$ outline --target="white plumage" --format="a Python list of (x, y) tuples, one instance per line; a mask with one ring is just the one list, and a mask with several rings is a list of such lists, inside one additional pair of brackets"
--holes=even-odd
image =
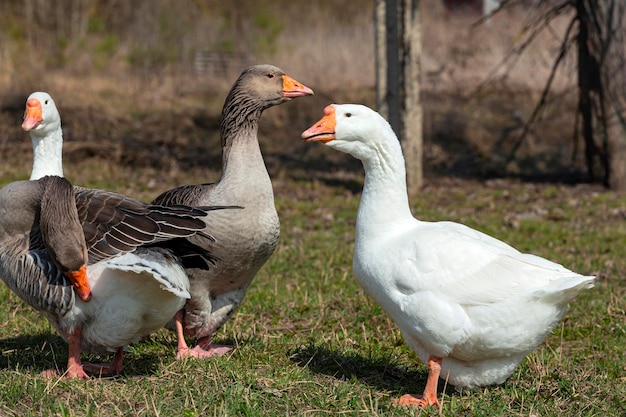
[(399, 404), (437, 405), (436, 389), (438, 376), (459, 387), (473, 387), (501, 383), (509, 376), (524, 357), (538, 346), (562, 318), (568, 303), (582, 290), (593, 286), (594, 277), (580, 275), (541, 257), (522, 253), (505, 243), (461, 224), (450, 222), (424, 222), (413, 217), (409, 207), (406, 185), (404, 160), (399, 142), (389, 124), (376, 112), (362, 105), (328, 105), (322, 119), (302, 134), (304, 141), (319, 141), (362, 160), (365, 171), (365, 181), (357, 218), (353, 271), (359, 283), (397, 323), (407, 343), (429, 367), (429, 379), (423, 396), (405, 395), (400, 399)]

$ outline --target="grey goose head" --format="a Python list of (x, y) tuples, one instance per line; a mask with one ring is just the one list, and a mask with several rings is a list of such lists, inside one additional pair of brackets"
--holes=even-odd
[(234, 84), (226, 99), (224, 109), (232, 107), (230, 104), (245, 102), (249, 107), (263, 110), (290, 100), (294, 98), (314, 94), (312, 90), (289, 76), (281, 69), (272, 65), (264, 64), (252, 66), (244, 70)]

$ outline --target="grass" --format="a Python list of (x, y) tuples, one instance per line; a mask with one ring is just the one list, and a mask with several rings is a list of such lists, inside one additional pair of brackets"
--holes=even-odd
[[(439, 1), (424, 9), (423, 93), (425, 116), (425, 157), (429, 178), (422, 194), (413, 203), (413, 213), (425, 220), (458, 220), (523, 249), (556, 261), (578, 272), (598, 276), (597, 286), (573, 301), (562, 322), (536, 351), (530, 354), (504, 384), (460, 393), (441, 384), (441, 409), (407, 410), (392, 407), (391, 400), (403, 394), (423, 391), (427, 369), (405, 344), (393, 321), (358, 287), (351, 270), (355, 218), (363, 175), (357, 162), (320, 146), (299, 144), (299, 133), (321, 116), (323, 107), (332, 102), (374, 103), (374, 49), (371, 11), (359, 4), (338, 14), (316, 7), (303, 13), (299, 4), (285, 9), (285, 29), (276, 41), (281, 47), (270, 61), (315, 90), (317, 95), (266, 111), (260, 129), (265, 160), (272, 175), (282, 228), (281, 245), (253, 282), (241, 308), (216, 336), (216, 341), (236, 346), (233, 354), (205, 361), (175, 361), (175, 337), (164, 329), (129, 349), (121, 376), (83, 381), (47, 380), (38, 376), (42, 370), (66, 366), (67, 346), (43, 317), (0, 284), (0, 416), (9, 416), (393, 416), (623, 416), (626, 403), (626, 197), (589, 185), (471, 179), (495, 175), (563, 173), (570, 167), (571, 97), (557, 101), (559, 114), (546, 116), (535, 129), (539, 136), (522, 144), (513, 168), (502, 163), (515, 140), (519, 121), (510, 115), (518, 111), (527, 116), (549, 65), (539, 64), (536, 57), (549, 51), (546, 42), (508, 77), (498, 79), (495, 96), (489, 91), (471, 92), (508, 47), (522, 19), (494, 20), (489, 28), (468, 30), (467, 25), (434, 19)], [(23, 54), (24, 46), (6, 41), (0, 83), (18, 97), (0, 99), (0, 176), (2, 185), (25, 177), (32, 163), (29, 140), (19, 127), (25, 98), (32, 90), (50, 90), (61, 109), (66, 141), (65, 175), (79, 185), (111, 189), (147, 200), (176, 185), (217, 179), (219, 161), (217, 118), (224, 96), (237, 74), (186, 77), (189, 62), (159, 71), (127, 72), (116, 54), (106, 67), (97, 55), (93, 60), (96, 70), (76, 64), (42, 71), (42, 61)], [(215, 41), (218, 24), (196, 29), (203, 49)], [(35, 43), (26, 48), (38, 57), (45, 56)], [(177, 43), (194, 44), (194, 39), (176, 37)], [(245, 65), (266, 60), (255, 55)], [(328, 49), (328, 38), (339, 47)]]
[[(336, 173), (339, 180), (327, 185), (328, 173), (295, 180), (281, 174), (276, 186), (276, 202), (282, 222), (281, 244), (266, 266), (260, 271), (239, 311), (216, 336), (216, 341), (235, 345), (235, 351), (226, 356), (204, 361), (176, 361), (174, 335), (162, 330), (129, 349), (122, 374), (114, 378), (96, 378), (86, 381), (45, 380), (37, 375), (46, 368), (66, 366), (67, 348), (44, 318), (20, 301), (4, 286), (0, 287), (0, 314), (5, 320), (0, 326), (0, 416), (262, 416), (273, 415), (324, 416), (331, 415), (366, 416), (503, 416), (619, 416), (626, 407), (626, 281), (626, 251), (625, 196), (586, 185), (531, 184), (512, 180), (478, 181), (447, 178), (431, 179), (425, 191), (413, 203), (413, 212), (425, 220), (455, 219), (499, 237), (519, 248), (558, 261), (579, 272), (599, 275), (596, 288), (581, 295), (571, 306), (562, 323), (535, 352), (531, 353), (503, 385), (459, 393), (449, 387), (441, 391), (442, 408), (431, 410), (408, 410), (392, 407), (391, 400), (403, 394), (423, 391), (427, 370), (405, 344), (397, 328), (384, 312), (359, 288), (351, 273), (354, 226), (361, 172)], [(143, 188), (146, 172), (119, 167), (118, 178), (127, 178), (119, 187), (148, 200), (156, 191)], [(92, 179), (84, 185), (106, 184), (115, 187), (107, 169), (99, 176), (95, 173), (82, 173)], [(174, 184), (159, 184), (164, 189)], [(69, 176), (77, 174), (70, 167)]]
[[(329, 416), (623, 416), (626, 403), (626, 196), (587, 185), (571, 186), (503, 180), (478, 181), (470, 178), (554, 170), (560, 173), (570, 168), (573, 97), (557, 98), (558, 112), (542, 118), (533, 138), (521, 147), (514, 167), (501, 167), (515, 139), (519, 121), (512, 114), (528, 115), (550, 66), (543, 58), (554, 39), (543, 39), (507, 78), (498, 74), (495, 97), (485, 89), (474, 95), (477, 84), (512, 45), (522, 18), (516, 15), (494, 19), (489, 27), (469, 30), (466, 23), (442, 18), (441, 2), (432, 0), (423, 11), (423, 80), (425, 155), (429, 178), (422, 194), (413, 203), (413, 212), (424, 220), (458, 220), (523, 249), (556, 261), (578, 272), (598, 275), (597, 287), (584, 293), (573, 302), (561, 325), (530, 355), (503, 385), (472, 391), (441, 390), (441, 410), (408, 410), (393, 408), (391, 400), (403, 394), (423, 391), (427, 369), (404, 343), (397, 327), (358, 286), (351, 271), (355, 216), (362, 177), (358, 162), (318, 146), (299, 144), (299, 133), (321, 116), (323, 107), (332, 102), (374, 103), (374, 49), (371, 10), (356, 2), (334, 14), (320, 6), (305, 10), (296, 2), (282, 9), (282, 1), (271, 6), (283, 12), (285, 28), (276, 41), (280, 47), (271, 60), (254, 54), (244, 63), (273, 62), (316, 91), (317, 95), (266, 111), (260, 127), (265, 160), (272, 175), (282, 227), (281, 245), (254, 281), (241, 308), (216, 336), (216, 341), (236, 346), (231, 355), (206, 361), (175, 361), (175, 337), (164, 329), (129, 349), (122, 374), (115, 378), (94, 378), (88, 381), (45, 380), (37, 375), (45, 369), (66, 366), (67, 347), (43, 317), (0, 284), (0, 416)], [(126, 71), (124, 47), (114, 55), (115, 41), (92, 57), (57, 68), (44, 67), (48, 43), (26, 42), (24, 14), (7, 3), (10, 34), (4, 37), (0, 84), (7, 92), (0, 101), (0, 185), (26, 177), (32, 163), (29, 140), (19, 127), (25, 98), (34, 90), (50, 90), (61, 110), (66, 140), (65, 175), (79, 185), (111, 189), (147, 200), (176, 185), (217, 179), (219, 144), (216, 121), (225, 95), (238, 72), (221, 76), (187, 76), (191, 61), (151, 71)], [(207, 24), (199, 15), (198, 24), (173, 44), (193, 45), (204, 50), (221, 39), (221, 25)], [(136, 35), (122, 31), (115, 36), (130, 41), (147, 36), (142, 30)], [(152, 13), (131, 27), (150, 28)], [(38, 32), (34, 39), (55, 41), (49, 32)], [(91, 41), (108, 41), (98, 34)], [(276, 131), (284, 136), (270, 141)], [(463, 174), (471, 179), (449, 177)]]

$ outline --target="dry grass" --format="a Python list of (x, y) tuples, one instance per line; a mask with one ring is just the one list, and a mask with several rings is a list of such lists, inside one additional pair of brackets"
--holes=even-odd
[[(202, 50), (216, 48), (221, 38), (231, 33), (222, 20), (210, 25), (210, 16), (201, 13), (188, 32), (172, 39), (162, 39), (162, 48), (178, 51), (178, 59), (158, 66), (147, 56), (143, 67), (129, 64), (135, 32), (130, 31), (103, 66), (81, 56), (98, 53), (97, 44), (103, 36), (99, 31), (90, 34), (80, 54), (67, 52), (66, 64), (61, 66), (47, 65), (43, 58), (49, 51), (26, 48), (20, 42), (5, 42), (0, 51), (7, 59), (0, 61), (0, 87), (8, 93), (0, 97), (0, 107), (6, 110), (0, 130), (0, 151), (8, 155), (29, 147), (25, 142), (14, 148), (21, 135), (18, 125), (25, 97), (34, 90), (46, 90), (52, 94), (63, 113), (68, 157), (100, 156), (131, 165), (145, 164), (182, 181), (180, 172), (215, 163), (220, 151), (212, 147), (208, 157), (199, 151), (218, 143), (216, 125), (223, 99), (242, 67), (260, 62), (272, 62), (315, 90), (315, 97), (268, 111), (264, 117), (265, 129), (272, 141), (263, 145), (269, 157), (308, 159), (296, 144), (301, 130), (319, 117), (324, 106), (332, 102), (358, 102), (374, 106), (374, 31), (372, 21), (372, 2), (337, 8), (332, 1), (324, 1), (318, 7), (307, 9), (297, 2), (267, 4), (257, 10), (260, 16), (274, 16), (267, 25), (282, 27), (271, 48), (260, 48), (255, 42), (265, 33), (255, 24), (257, 15), (248, 16), (250, 30), (242, 39), (245, 52), (237, 63), (213, 74), (194, 74), (192, 49)], [(474, 176), (510, 175), (526, 177), (543, 175), (580, 179), (583, 155), (573, 139), (573, 90), (565, 87), (572, 84), (567, 69), (559, 75), (555, 93), (548, 107), (512, 162), (506, 163), (521, 130), (522, 123), (531, 112), (550, 67), (550, 60), (566, 19), (562, 16), (516, 63), (505, 75), (501, 70), (489, 78), (490, 71), (519, 40), (526, 13), (519, 10), (501, 13), (488, 24), (472, 27), (477, 16), (446, 16), (438, 0), (424, 1), (422, 76), (426, 170)], [(146, 29), (157, 23), (147, 18)], [(488, 86), (478, 87), (486, 79), (492, 80)], [(190, 150), (187, 155), (180, 155), (183, 146)], [(77, 42), (71, 50), (81, 50)], [(180, 23), (173, 17), (173, 27)]]

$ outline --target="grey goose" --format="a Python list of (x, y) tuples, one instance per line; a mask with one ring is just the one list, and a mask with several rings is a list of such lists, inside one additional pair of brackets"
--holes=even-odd
[[(200, 265), (186, 264), (185, 268), (189, 276), (191, 297), (176, 317), (175, 323), (178, 336), (178, 357), (206, 357), (223, 354), (229, 351), (231, 347), (213, 345), (210, 338), (227, 321), (240, 305), (248, 287), (259, 270), (271, 256), (279, 241), (280, 229), (279, 219), (275, 207), (272, 183), (264, 162), (257, 135), (260, 118), (264, 110), (302, 96), (312, 95), (313, 91), (287, 75), (280, 69), (271, 65), (257, 65), (245, 69), (235, 82), (227, 96), (221, 113), (220, 130), (222, 150), (222, 172), (220, 180), (216, 183), (181, 186), (165, 192), (156, 198), (153, 203), (167, 206), (182, 204), (192, 206), (217, 205), (240, 205), (245, 209), (215, 212), (213, 216), (204, 218), (207, 228), (220, 244), (215, 244), (195, 236), (188, 237), (188, 241), (217, 257), (220, 263), (213, 268), (207, 269)], [(185, 340), (185, 336), (199, 339), (196, 346), (190, 350)]]

